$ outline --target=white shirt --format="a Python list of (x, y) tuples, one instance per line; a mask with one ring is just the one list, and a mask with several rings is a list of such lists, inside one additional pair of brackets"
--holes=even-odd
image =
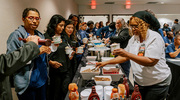
[[(131, 60), (131, 64), (134, 76), (135, 82), (142, 86), (147, 86), (156, 84), (161, 82), (165, 80), (171, 73), (170, 69), (166, 63), (165, 54), (165, 45), (163, 40), (161, 36), (156, 32), (149, 29), (148, 28), (146, 39), (143, 43), (145, 44), (145, 55), (143, 56), (156, 59), (160, 59), (159, 60), (156, 65), (152, 66), (149, 67), (140, 65), (135, 62)], [(137, 55), (140, 47), (142, 43), (140, 43), (139, 38), (138, 36), (132, 36), (132, 37), (129, 41), (127, 47), (124, 49), (130, 53)]]

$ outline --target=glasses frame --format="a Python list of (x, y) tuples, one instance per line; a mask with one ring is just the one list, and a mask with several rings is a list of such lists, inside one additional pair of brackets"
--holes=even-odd
[(28, 16), (26, 18), (31, 21), (37, 20), (35, 21), (40, 21), (42, 19), (40, 17)]

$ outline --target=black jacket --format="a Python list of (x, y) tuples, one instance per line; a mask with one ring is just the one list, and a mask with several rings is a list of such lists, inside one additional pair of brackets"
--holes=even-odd
[(121, 30), (118, 34), (118, 36), (114, 36), (110, 37), (111, 43), (120, 43), (120, 47), (124, 49), (127, 45), (130, 38), (131, 38), (129, 34), (129, 29), (127, 28), (125, 28)]
[(40, 51), (39, 52), (39, 48), (35, 43), (31, 42), (27, 42), (29, 43), (24, 44), (24, 46), (17, 50), (6, 55), (5, 54), (1, 54), (0, 57), (0, 100), (12, 100), (11, 90), (9, 81), (9, 77), (8, 76), (13, 74), (24, 66), (28, 62), (34, 58), (37, 57)]

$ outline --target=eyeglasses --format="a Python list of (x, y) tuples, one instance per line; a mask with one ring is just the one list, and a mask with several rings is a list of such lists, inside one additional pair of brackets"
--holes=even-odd
[(130, 25), (132, 29), (133, 27), (134, 29), (139, 27), (137, 26), (139, 25)]
[(41, 18), (39, 17), (27, 16), (29, 17), (25, 17), (27, 18), (31, 21), (34, 21), (35, 18), (36, 21), (40, 21)]

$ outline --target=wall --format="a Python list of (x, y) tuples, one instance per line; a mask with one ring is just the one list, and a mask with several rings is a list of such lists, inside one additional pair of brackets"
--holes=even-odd
[(132, 14), (138, 11), (147, 9), (151, 9), (157, 16), (157, 17), (162, 25), (163, 22), (162, 21), (168, 22), (169, 24), (169, 21), (174, 21), (175, 18), (178, 18), (180, 21), (180, 11), (179, 13), (180, 6), (178, 5), (159, 5), (161, 4), (154, 5), (150, 4), (138, 5), (133, 5), (132, 4), (131, 9), (127, 10), (124, 5), (120, 5), (114, 4), (113, 5), (109, 4), (105, 4), (101, 5), (97, 5), (96, 10), (94, 10), (90, 9), (90, 5), (80, 5), (79, 8), (79, 14), (110, 14), (110, 21), (112, 21), (112, 14)]
[(78, 5), (73, 1), (75, 0), (1, 0), (0, 3), (0, 11), (1, 15), (0, 22), (0, 35), (1, 33), (0, 41), (0, 45), (1, 49), (0, 50), (0, 54), (6, 52), (6, 43), (7, 39), (11, 32), (18, 28), (19, 25), (23, 25), (22, 19), (21, 18), (23, 10), (28, 7), (33, 7), (38, 9), (40, 13), (41, 17), (41, 21), (39, 26), (38, 28), (39, 32), (40, 30), (43, 34), (45, 29), (46, 31), (46, 27), (52, 15), (56, 14), (60, 14), (66, 18), (72, 13), (73, 14), (78, 14)]

